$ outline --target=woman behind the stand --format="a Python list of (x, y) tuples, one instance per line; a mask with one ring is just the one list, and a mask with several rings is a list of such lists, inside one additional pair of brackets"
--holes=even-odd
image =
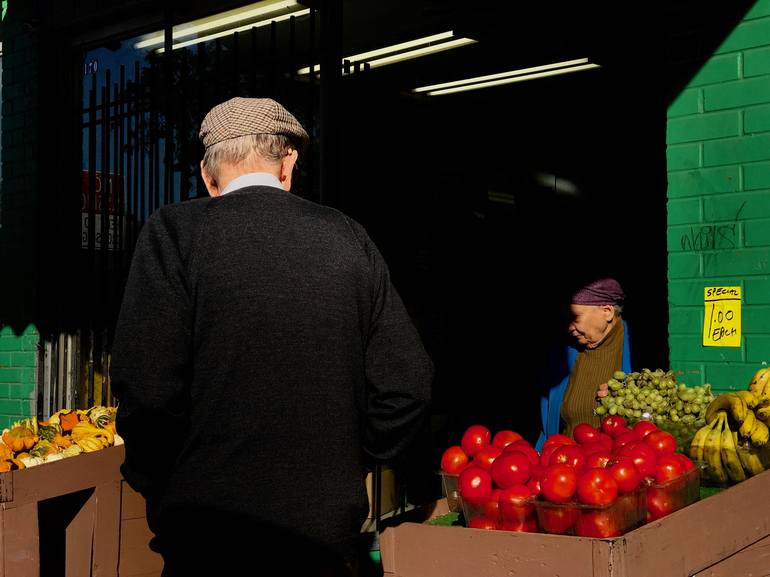
[(546, 438), (555, 432), (570, 435), (574, 426), (584, 421), (598, 427), (599, 419), (593, 412), (598, 391), (617, 370), (631, 371), (630, 351), (627, 325), (621, 317), (625, 295), (619, 283), (613, 278), (602, 278), (585, 285), (572, 295), (570, 307), (571, 318), (568, 328), (572, 342), (558, 353), (558, 358), (551, 368), (561, 372), (542, 390), (540, 402), (542, 427), (536, 447), (540, 451)]

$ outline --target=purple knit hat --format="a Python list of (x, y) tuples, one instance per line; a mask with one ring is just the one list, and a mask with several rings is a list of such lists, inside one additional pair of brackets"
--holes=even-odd
[(572, 304), (587, 305), (603, 305), (607, 304), (614, 305), (619, 305), (623, 303), (625, 295), (620, 285), (615, 279), (609, 278), (604, 278), (595, 281), (583, 287), (573, 294), (571, 301)]

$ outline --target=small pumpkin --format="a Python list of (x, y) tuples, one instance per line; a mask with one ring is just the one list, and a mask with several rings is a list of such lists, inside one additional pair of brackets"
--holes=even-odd
[(3, 442), (15, 452), (31, 449), (38, 441), (38, 436), (29, 428), (22, 426), (14, 426), (14, 427), (4, 432), (2, 436)]

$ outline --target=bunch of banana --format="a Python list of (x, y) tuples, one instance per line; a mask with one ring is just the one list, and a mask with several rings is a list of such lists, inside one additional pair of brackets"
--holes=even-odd
[(708, 467), (707, 472), (713, 482), (722, 485), (732, 482), (739, 482), (744, 480), (749, 476), (756, 474), (764, 469), (756, 470), (754, 462), (747, 459), (746, 465), (742, 460), (736, 442), (736, 435), (730, 428), (726, 411), (720, 411), (712, 422), (699, 429), (694, 438), (690, 448), (690, 456), (695, 460), (705, 461)]
[(764, 401), (756, 396), (752, 391), (744, 390), (719, 395), (707, 406), (705, 418), (707, 424), (713, 423), (720, 413), (725, 413), (736, 426), (737, 431), (742, 439), (748, 440), (756, 447), (764, 446), (770, 439), (770, 430), (765, 422), (770, 415), (770, 399), (767, 405), (768, 411), (765, 411)]

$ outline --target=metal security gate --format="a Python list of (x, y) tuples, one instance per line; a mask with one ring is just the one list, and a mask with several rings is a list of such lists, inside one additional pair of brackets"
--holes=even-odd
[[(316, 62), (320, 20), (313, 9), (302, 20), (289, 19), (174, 50), (131, 51), (136, 38), (122, 42), (122, 61), (104, 63), (100, 47), (85, 53), (79, 144), (82, 151), (80, 244), (71, 251), (81, 288), (79, 300), (63, 305), (77, 307), (78, 329), (41, 335), (38, 387), (38, 413), (42, 418), (61, 407), (86, 407), (95, 404), (113, 404), (109, 375), (112, 336), (137, 236), (147, 218), (161, 206), (207, 195), (198, 170), (203, 151), (196, 134), (201, 120), (211, 106), (235, 96), (273, 97), (291, 110), (311, 135), (311, 143), (298, 164), (292, 192), (319, 201), (318, 153), (313, 145), (319, 124), (319, 74), (298, 74), (299, 62)], [(171, 29), (163, 31), (170, 39)]]

